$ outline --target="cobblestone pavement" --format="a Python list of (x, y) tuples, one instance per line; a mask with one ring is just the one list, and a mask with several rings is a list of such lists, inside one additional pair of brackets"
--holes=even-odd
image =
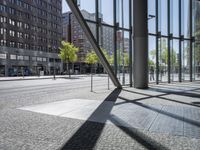
[[(189, 149), (200, 150), (200, 138), (197, 136), (190, 136), (190, 134), (200, 133), (200, 116), (199, 111), (193, 112), (193, 115), (189, 110), (187, 118), (178, 118), (179, 112), (173, 111), (173, 110), (167, 113), (163, 108), (161, 118), (157, 117), (158, 120), (163, 118), (163, 123), (169, 123), (167, 124), (159, 124), (150, 130), (146, 129), (138, 128), (129, 125), (125, 126), (121, 126), (120, 124), (127, 124), (126, 119), (119, 118), (116, 116), (111, 119), (112, 124), (107, 124), (50, 115), (17, 109), (22, 107), (31, 106), (65, 100), (72, 99), (86, 99), (100, 101), (105, 100), (114, 102), (118, 100), (122, 105), (118, 106), (123, 107), (123, 103), (130, 103), (130, 105), (149, 106), (160, 106), (172, 108), (181, 108), (185, 107), (199, 109), (200, 105), (200, 82), (165, 85), (153, 85), (147, 90), (141, 90), (130, 88), (125, 88), (121, 91), (115, 90), (113, 86), (111, 86), (111, 90), (107, 90), (107, 78), (103, 77), (96, 77), (94, 83), (95, 87), (94, 92), (90, 92), (90, 85), (89, 78), (82, 77), (73, 80), (63, 79), (52, 80), (50, 79), (43, 80), (11, 81), (0, 82), (0, 149), (5, 150), (45, 150), (68, 149), (83, 149), (87, 150), (94, 149), (117, 149), (121, 150), (136, 149), (138, 150), (143, 149)], [(187, 132), (183, 135), (173, 134), (173, 132), (163, 132), (163, 127), (168, 127), (175, 128), (168, 122), (166, 116), (169, 117), (171, 115), (176, 120), (184, 122), (184, 121), (188, 124), (183, 128), (187, 128)], [(136, 114), (131, 117), (137, 117), (137, 114)], [(195, 119), (191, 117), (195, 115)], [(129, 110), (129, 108), (123, 108)], [(196, 127), (194, 131), (194, 126)]]

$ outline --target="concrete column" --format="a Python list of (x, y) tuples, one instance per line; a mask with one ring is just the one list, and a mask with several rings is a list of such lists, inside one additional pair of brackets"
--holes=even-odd
[(148, 88), (148, 35), (147, 16), (147, 0), (133, 0), (133, 32), (134, 50), (133, 48), (134, 54), (134, 61), (133, 59), (134, 65), (134, 87), (137, 88), (142, 88), (140, 89)]

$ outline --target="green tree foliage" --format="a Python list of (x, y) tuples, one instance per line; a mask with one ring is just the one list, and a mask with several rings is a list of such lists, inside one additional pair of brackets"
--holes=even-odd
[(154, 66), (156, 64), (151, 60), (149, 60), (148, 63), (149, 66)]
[[(123, 64), (123, 59), (122, 52), (118, 52), (120, 51), (118, 50), (117, 62), (119, 65), (123, 65), (122, 62)], [(129, 64), (129, 56), (127, 52), (124, 52), (124, 62), (124, 66), (128, 66)], [(114, 65), (114, 53), (110, 56), (109, 61), (110, 59), (110, 64), (113, 65)]]
[(68, 64), (67, 67), (67, 69), (69, 73), (69, 77), (70, 77), (69, 64), (72, 63), (76, 62), (78, 58), (77, 55), (78, 50), (79, 52), (79, 48), (75, 47), (73, 44), (68, 42), (62, 41), (61, 44), (61, 48), (59, 48), (60, 50), (59, 56), (60, 58), (64, 63)]
[(93, 51), (89, 53), (86, 55), (85, 61), (87, 64), (91, 64), (92, 65), (97, 63), (98, 62), (98, 58), (95, 52)]
[[(168, 63), (168, 48), (167, 47), (163, 47), (159, 54), (160, 59), (160, 63), (164, 63), (166, 66)], [(179, 63), (177, 61), (177, 57), (176, 53), (172, 48), (172, 51), (170, 53), (170, 59), (172, 64), (174, 64)], [(154, 59), (156, 56), (156, 50), (152, 50), (150, 53), (151, 57)], [(151, 64), (153, 63), (151, 62), (150, 62)]]

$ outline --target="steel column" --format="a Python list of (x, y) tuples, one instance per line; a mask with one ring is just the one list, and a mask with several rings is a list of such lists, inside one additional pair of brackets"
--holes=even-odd
[(137, 88), (148, 88), (148, 35), (147, 16), (147, 0), (134, 0), (133, 3), (133, 11), (134, 17), (133, 16), (134, 35), (134, 39), (133, 37), (134, 43), (134, 87)]

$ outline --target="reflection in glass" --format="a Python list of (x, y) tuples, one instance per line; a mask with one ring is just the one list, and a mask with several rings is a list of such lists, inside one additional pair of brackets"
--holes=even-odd
[(182, 42), (183, 46), (181, 47), (183, 47), (182, 50), (182, 79), (183, 81), (186, 80), (188, 81), (190, 78), (190, 73), (189, 75), (190, 69), (189, 70), (190, 64), (190, 52), (189, 54), (190, 50), (190, 41), (188, 41), (184, 40), (186, 41)]
[(99, 12), (99, 18), (103, 17), (102, 18), (102, 21), (107, 24), (113, 25), (113, 0), (99, 0), (99, 7), (100, 5)]
[(149, 49), (148, 47), (149, 54), (149, 58), (148, 62), (149, 66), (149, 82), (155, 82), (155, 79), (156, 75), (155, 77), (156, 71), (156, 45), (155, 47), (156, 41), (156, 37), (154, 36), (149, 36)]
[(193, 6), (194, 14), (193, 19), (194, 23), (193, 30), (194, 31), (193, 34), (195, 37), (194, 51), (193, 54), (193, 62), (194, 68), (193, 66), (194, 74), (194, 79), (196, 80), (200, 80), (200, 3), (199, 1), (195, 1), (195, 2)]
[(170, 58), (171, 64), (170, 62), (171, 66), (171, 79), (172, 83), (174, 81), (179, 81), (179, 42), (178, 40), (175, 40), (171, 41), (172, 44), (170, 48)]
[(170, 33), (173, 34), (174, 37), (178, 37), (179, 35), (179, 0), (171, 0), (170, 2), (171, 2), (170, 20), (171, 19)]
[(158, 15), (159, 13), (158, 22), (158, 29), (161, 33), (163, 35), (167, 35), (168, 33), (168, 21), (167, 23), (168, 17), (168, 10), (167, 12), (168, 1), (166, 0), (158, 0)]
[(159, 44), (158, 43), (159, 47), (158, 52), (159, 60), (158, 58), (159, 62), (159, 81), (162, 82), (167, 82), (168, 78), (167, 79), (168, 69), (168, 45), (167, 38), (160, 38), (158, 42)]
[(155, 35), (156, 31), (156, 11), (155, 0), (148, 0), (148, 27), (149, 33), (154, 33)]

